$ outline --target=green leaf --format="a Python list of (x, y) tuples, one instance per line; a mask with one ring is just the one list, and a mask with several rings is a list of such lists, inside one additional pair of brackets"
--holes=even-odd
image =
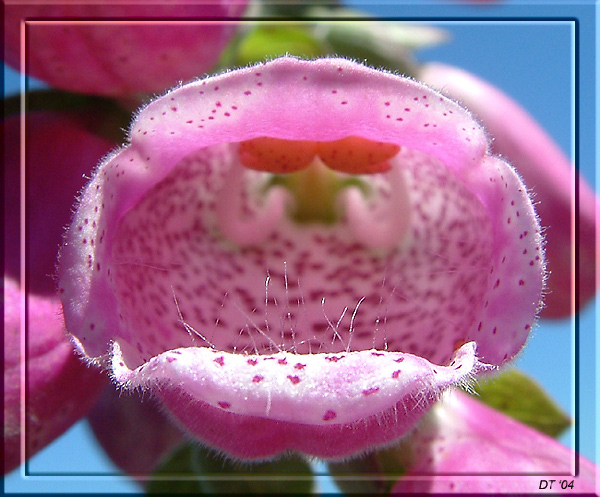
[(525, 424), (553, 437), (558, 437), (572, 422), (568, 415), (555, 403), (539, 384), (525, 374), (514, 369), (510, 369), (495, 377), (480, 382), (474, 389), (480, 401)]
[(284, 457), (272, 462), (264, 462), (255, 464), (234, 462), (225, 459), (214, 451), (197, 446), (186, 444), (172, 454), (156, 471), (146, 487), (147, 493), (160, 493), (171, 494), (175, 493), (212, 494), (220, 493), (251, 494), (283, 494), (287, 493), (306, 494), (311, 492), (313, 485), (313, 477), (311, 468), (307, 461), (297, 456)]
[(236, 63), (240, 65), (264, 61), (268, 58), (273, 58), (287, 54), (299, 56), (306, 58), (314, 58), (325, 54), (324, 48), (305, 26), (295, 22), (285, 21), (277, 21), (276, 23), (260, 24), (248, 32), (239, 42), (236, 48)]
[(342, 491), (348, 494), (358, 493), (367, 495), (382, 494), (388, 494), (396, 481), (404, 474), (412, 453), (410, 444), (404, 442), (393, 447), (382, 449), (348, 461), (328, 463), (328, 466), (331, 476)]

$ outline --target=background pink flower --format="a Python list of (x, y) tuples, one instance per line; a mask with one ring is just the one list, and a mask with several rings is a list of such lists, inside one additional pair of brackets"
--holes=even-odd
[[(20, 287), (20, 189), (13, 186), (20, 184), (20, 116), (9, 118), (1, 123), (5, 140), (5, 177), (11, 188), (7, 189), (5, 216), (5, 260), (4, 289), (5, 359), (4, 366), (5, 406), (4, 410), (5, 472), (12, 470), (21, 463), (20, 442), (22, 434), (21, 409), (25, 409), (25, 423), (26, 457), (31, 457), (60, 435), (89, 410), (108, 380), (97, 368), (88, 368), (75, 353), (65, 331), (60, 303), (53, 278), (58, 248), (61, 244), (63, 231), (70, 217), (72, 199), (85, 181), (82, 175), (89, 172), (90, 166), (110, 149), (111, 143), (88, 132), (80, 116), (63, 117), (52, 113), (30, 113), (26, 120), (26, 217), (26, 291)], [(26, 392), (23, 406), (21, 401), (22, 385)], [(26, 344), (25, 357), (21, 350), (21, 342)], [(26, 312), (21, 308), (26, 301)], [(25, 329), (25, 338), (20, 334)]]
[[(520, 493), (527, 495), (535, 493), (549, 493), (549, 489), (540, 489), (540, 481), (555, 479), (551, 494), (592, 494), (599, 489), (595, 485), (597, 469), (595, 465), (549, 437), (510, 418), (486, 406), (463, 392), (454, 390), (447, 393), (428, 415), (412, 435), (410, 458), (407, 462), (407, 473), (393, 487), (392, 494), (467, 493), (471, 494)], [(561, 487), (560, 481), (574, 482), (572, 487)], [(574, 477), (576, 457), (578, 458), (579, 475)]]
[(232, 2), (223, 0), (210, 2), (195, 2), (182, 5), (172, 5), (167, 2), (150, 4), (133, 4), (121, 1), (102, 4), (13, 3), (5, 5), (5, 62), (20, 70), (22, 20), (26, 18), (26, 73), (60, 89), (91, 94), (119, 97), (133, 97), (143, 94), (161, 93), (181, 81), (189, 80), (200, 76), (213, 68), (236, 29), (235, 21), (244, 13), (247, 1), (243, 0)]
[[(546, 249), (549, 275), (543, 317), (564, 317), (583, 308), (595, 295), (598, 284), (595, 271), (597, 254), (596, 240), (598, 200), (583, 176), (577, 174), (579, 201), (576, 213), (572, 212), (575, 200), (574, 193), (574, 166), (549, 136), (521, 106), (497, 88), (474, 75), (457, 68), (438, 63), (426, 64), (420, 71), (419, 78), (465, 105), (482, 123), (493, 138), (492, 145), (493, 152), (507, 158), (517, 169), (527, 186), (533, 193), (538, 213), (545, 231)], [(579, 259), (578, 309), (572, 309), (574, 257)], [(571, 240), (575, 215), (578, 223), (578, 245), (574, 247)]]

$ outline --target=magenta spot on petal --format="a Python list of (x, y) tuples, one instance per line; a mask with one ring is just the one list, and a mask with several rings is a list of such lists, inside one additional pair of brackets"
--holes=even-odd
[(95, 324), (93, 323), (91, 324), (90, 325), (90, 330), (94, 330), (95, 326)]
[(124, 363), (123, 362), (119, 362), (119, 365), (122, 367), (124, 367)]
[(519, 286), (524, 286), (525, 284), (524, 280), (519, 280)]
[(297, 384), (301, 381), (299, 377), (297, 376), (288, 375), (287, 377), (291, 382), (291, 383), (295, 385)]
[(255, 359), (248, 359), (247, 362), (249, 365), (253, 366), (257, 365), (258, 361)]
[(393, 379), (397, 379), (399, 376), (401, 372), (401, 370), (397, 370), (392, 373), (392, 377)]
[(176, 358), (172, 357), (168, 357), (166, 358), (169, 363), (171, 363), (177, 360)]
[(346, 101), (343, 101), (342, 100), (341, 105), (345, 105), (349, 102)]
[(218, 404), (221, 408), (225, 409), (229, 409), (231, 406), (231, 404), (227, 402), (223, 401), (219, 401)]
[(383, 353), (373, 352), (372, 351), (371, 355), (376, 356), (381, 356), (385, 355)]
[(379, 391), (379, 387), (371, 387), (371, 388), (363, 390), (362, 393), (364, 396), (368, 396), (373, 394)]
[(253, 383), (259, 383), (265, 378), (261, 375), (255, 375), (252, 380)]
[(282, 365), (286, 365), (287, 363), (287, 362), (286, 358), (283, 358), (278, 360), (278, 364)]
[(295, 364), (294, 368), (298, 370), (301, 370), (305, 368), (307, 366), (304, 364), (299, 363)]
[(404, 361), (404, 357), (399, 357), (401, 358), (395, 359), (396, 360), (394, 361), (399, 363)]
[(224, 366), (224, 358), (222, 355), (221, 357), (214, 359), (214, 363), (215, 362), (221, 366)]
[(329, 411), (326, 411), (323, 417), (324, 422), (325, 421), (328, 421), (336, 418), (337, 417), (337, 413), (336, 412), (332, 410), (327, 410)]

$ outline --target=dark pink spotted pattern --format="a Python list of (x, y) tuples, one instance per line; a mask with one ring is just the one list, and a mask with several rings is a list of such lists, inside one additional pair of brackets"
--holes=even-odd
[[(217, 195), (228, 195), (218, 187), (234, 156), (221, 147), (198, 152), (184, 161), (123, 218), (113, 248), (113, 283), (126, 329), (139, 327), (133, 341), (126, 340), (136, 357), (133, 363), (141, 363), (169, 349), (190, 346), (211, 346), (227, 352), (257, 354), (289, 351), (301, 354), (371, 349), (410, 352), (440, 365), (449, 361), (457, 341), (464, 340), (482, 306), (491, 266), (491, 234), (489, 220), (479, 200), (454, 178), (442, 164), (419, 152), (404, 150), (394, 163), (404, 171), (411, 200), (412, 222), (405, 242), (394, 250), (376, 253), (355, 240), (345, 223), (332, 227), (298, 225), (286, 219), (277, 233), (255, 246), (236, 248), (219, 231), (213, 207)], [(385, 174), (371, 178), (380, 197), (391, 195)], [(262, 176), (248, 171), (248, 192), (256, 190), (251, 181), (259, 182)]]

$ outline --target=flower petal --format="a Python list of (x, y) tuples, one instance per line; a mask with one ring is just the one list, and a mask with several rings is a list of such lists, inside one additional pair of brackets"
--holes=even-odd
[[(200, 429), (184, 409), (190, 399), (215, 420), (221, 416), (265, 417), (265, 422), (282, 424), (288, 434), (307, 422), (315, 429), (336, 420), (338, 429), (368, 420), (355, 449), (370, 439), (374, 444), (389, 441), (406, 431), (424, 410), (398, 411), (402, 403), (428, 407), (442, 388), (465, 379), (477, 369), (473, 344), (459, 348), (462, 343), (476, 341), (478, 356), (497, 366), (514, 356), (525, 342), (539, 304), (543, 275), (541, 243), (536, 217), (524, 186), (509, 165), (489, 155), (486, 136), (463, 108), (415, 82), (335, 58), (309, 62), (285, 58), (184, 86), (145, 107), (131, 127), (131, 144), (104, 161), (83, 195), (61, 257), (61, 290), (69, 327), (83, 354), (100, 359), (114, 341), (112, 367), (116, 379), (131, 387), (155, 383), (171, 385), (160, 395), (179, 419)], [(281, 139), (329, 142), (355, 136), (393, 145), (398, 154), (389, 160), (391, 170), (405, 179), (392, 188), (388, 173), (368, 174), (368, 194), (360, 207), (367, 216), (407, 207), (409, 222), (395, 244), (377, 245), (343, 218), (333, 225), (302, 225), (285, 216), (272, 216), (272, 233), (242, 246), (220, 229), (216, 206), (231, 190), (225, 187), (230, 174), (243, 174), (243, 201), (230, 202), (230, 215), (251, 223), (264, 201), (264, 173), (239, 169), (239, 143), (263, 136)], [(312, 453), (341, 458), (349, 444), (320, 439), (310, 445)], [(404, 353), (410, 353), (411, 380), (404, 384), (390, 367)], [(253, 434), (247, 433), (227, 445), (232, 452), (244, 457)], [(224, 423), (195, 432), (205, 440), (222, 440)], [(453, 370), (452, 357), (469, 349), (471, 359)], [(372, 421), (387, 412), (396, 420), (394, 429)], [(287, 371), (288, 359), (308, 368), (303, 374)], [(343, 360), (326, 367), (330, 354), (347, 354)], [(364, 402), (365, 392), (380, 393), (383, 400)], [(395, 195), (408, 195), (411, 202), (388, 202)], [(256, 457), (266, 456), (275, 447), (271, 442)], [(336, 400), (323, 411), (323, 397)], [(169, 353), (181, 348), (182, 362)], [(260, 363), (260, 373), (250, 372)]]
[[(575, 464), (576, 454), (553, 439), (486, 406), (464, 393), (455, 390), (448, 392), (414, 433), (411, 442), (412, 452), (412, 462), (406, 475), (397, 482), (393, 489), (393, 494), (416, 493), (470, 493), (521, 492), (528, 495), (537, 492), (544, 493), (548, 491), (540, 486), (540, 480), (556, 479), (553, 493), (594, 493), (595, 475), (599, 469), (584, 457), (579, 457), (579, 476), (574, 478)], [(575, 481), (572, 488), (560, 488), (560, 480)]]
[[(27, 49), (27, 73), (61, 89), (91, 94), (117, 96), (134, 96), (139, 93), (160, 93), (178, 81), (192, 79), (213, 67), (233, 33), (235, 25), (230, 22), (215, 19), (235, 19), (245, 11), (247, 1), (242, 0), (234, 2), (217, 1), (175, 6), (156, 4), (150, 9), (143, 5), (121, 5), (115, 4), (97, 5), (17, 4), (7, 5), (5, 11), (6, 45), (6, 60), (13, 67), (20, 68), (21, 22), (27, 18), (44, 18), (55, 22), (33, 23), (28, 26)], [(131, 19), (131, 22), (110, 22), (114, 18)]]
[[(475, 76), (457, 68), (435, 63), (423, 67), (419, 76), (424, 82), (442, 90), (445, 94), (462, 102), (476, 115), (494, 138), (492, 145), (493, 152), (503, 155), (514, 165), (534, 195), (537, 210), (545, 230), (549, 278), (543, 316), (553, 318), (563, 317), (572, 314), (572, 281), (574, 249), (571, 245), (573, 205), (575, 201), (573, 182), (575, 175), (572, 164), (548, 135), (523, 108), (497, 88)], [(578, 175), (579, 200), (576, 213), (578, 220), (578, 256), (580, 265), (578, 303), (582, 307), (596, 294), (597, 285), (594, 268), (596, 263), (596, 211), (598, 207), (598, 200), (590, 187), (582, 176)]]
[[(63, 322), (60, 316), (60, 303), (57, 297), (28, 296), (27, 331), (27, 363), (23, 365), (25, 358), (21, 350), (21, 302), (24, 297), (14, 279), (4, 277), (4, 306), (5, 339), (4, 386), (5, 390), (4, 419), (4, 472), (10, 471), (22, 463), (21, 438), (25, 440), (25, 457), (30, 458), (59, 436), (86, 414), (108, 382), (105, 376), (98, 369), (86, 367), (74, 353), (65, 333)], [(22, 404), (22, 391), (25, 387), (25, 393)], [(22, 416), (25, 422), (24, 427), (21, 422)]]
[[(5, 378), (5, 473), (23, 462), (20, 450), (22, 436), (25, 441), (25, 457), (29, 458), (54, 440), (85, 414), (107, 383), (106, 377), (98, 370), (88, 367), (76, 356), (65, 332), (60, 303), (52, 276), (55, 270), (56, 258), (64, 227), (69, 221), (72, 198), (83, 185), (82, 175), (90, 171), (89, 163), (100, 159), (112, 145), (84, 130), (84, 115), (63, 115), (47, 112), (28, 113), (25, 123), (27, 142), (25, 164), (27, 222), (25, 228), (27, 244), (25, 253), (27, 294), (19, 287), (20, 265), (20, 188), (21, 150), (19, 137), (21, 121), (20, 117), (7, 118), (1, 123), (6, 141), (5, 156), (6, 181), (13, 187), (7, 189), (5, 214), (6, 252), (4, 282)], [(25, 381), (27, 386), (23, 400), (21, 396)]]
[(205, 347), (177, 349), (160, 354), (133, 371), (127, 367), (119, 346), (115, 342), (112, 360), (115, 379), (129, 388), (144, 387), (156, 383), (183, 386), (188, 393), (205, 402), (231, 412), (314, 425), (322, 425), (334, 423), (348, 424), (385, 411), (411, 396), (416, 397), (428, 391), (421, 392), (423, 384), (434, 392), (450, 385), (465, 382), (477, 367), (475, 355), (475, 344), (471, 342), (458, 349), (450, 367), (435, 366), (425, 359), (410, 354), (394, 353), (384, 354), (374, 349), (344, 353), (299, 355), (282, 352), (270, 355), (249, 356), (242, 354), (228, 354)]

